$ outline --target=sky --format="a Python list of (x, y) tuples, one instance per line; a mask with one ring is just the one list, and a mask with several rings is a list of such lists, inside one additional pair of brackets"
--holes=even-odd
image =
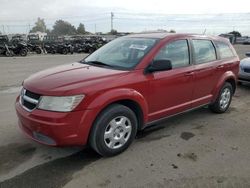
[[(234, 29), (237, 25), (238, 21), (243, 19), (244, 23), (241, 23), (243, 31), (248, 34), (247, 27), (243, 24), (250, 24), (250, 1), (242, 0), (237, 0), (237, 4), (234, 2), (226, 0), (211, 0), (207, 1), (189, 0), (174, 0), (170, 1), (166, 0), (155, 0), (151, 1), (141, 0), (79, 0), (44, 0), (40, 1), (36, 0), (0, 0), (1, 9), (0, 14), (0, 31), (5, 33), (26, 32), (34, 25), (35, 20), (39, 17), (44, 18), (48, 28), (52, 28), (54, 22), (59, 19), (63, 19), (70, 22), (76, 26), (81, 22), (85, 24), (86, 29), (92, 32), (106, 32), (110, 30), (110, 12), (114, 12), (114, 30), (136, 32), (143, 30), (168, 29), (173, 29), (182, 31), (189, 30), (197, 31), (197, 27), (201, 31), (206, 29), (212, 32), (213, 27), (215, 33), (220, 32), (226, 29)], [(225, 19), (227, 24), (223, 26)], [(221, 29), (218, 29), (221, 23)], [(231, 19), (232, 23), (228, 23)], [(214, 23), (217, 21), (217, 25)]]

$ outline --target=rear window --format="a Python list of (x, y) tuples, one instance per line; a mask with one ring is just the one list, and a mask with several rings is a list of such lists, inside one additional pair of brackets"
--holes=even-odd
[(209, 40), (193, 40), (194, 53), (195, 61), (196, 64), (200, 64), (216, 60), (216, 54), (215, 49), (211, 41)]
[(229, 46), (228, 44), (221, 42), (217, 42), (215, 43), (219, 53), (220, 53), (220, 55), (221, 59), (233, 57), (235, 56), (233, 52)]

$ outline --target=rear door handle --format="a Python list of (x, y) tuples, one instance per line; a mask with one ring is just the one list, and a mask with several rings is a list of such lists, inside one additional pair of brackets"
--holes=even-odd
[(223, 69), (224, 67), (224, 65), (220, 65), (215, 68), (219, 69)]
[(187, 76), (191, 76), (195, 73), (193, 72), (188, 72), (183, 75)]

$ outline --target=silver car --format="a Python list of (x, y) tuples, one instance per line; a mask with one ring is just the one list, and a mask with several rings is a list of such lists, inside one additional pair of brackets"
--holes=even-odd
[(239, 83), (250, 83), (250, 52), (249, 52), (247, 53), (246, 54), (247, 58), (242, 59), (240, 62), (239, 81), (238, 79)]

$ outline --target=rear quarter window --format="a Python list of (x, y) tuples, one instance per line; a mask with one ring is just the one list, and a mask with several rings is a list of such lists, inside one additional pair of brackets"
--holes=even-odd
[(217, 48), (221, 58), (222, 59), (233, 57), (235, 56), (232, 50), (229, 45), (223, 42), (215, 42), (216, 46), (216, 48)]

